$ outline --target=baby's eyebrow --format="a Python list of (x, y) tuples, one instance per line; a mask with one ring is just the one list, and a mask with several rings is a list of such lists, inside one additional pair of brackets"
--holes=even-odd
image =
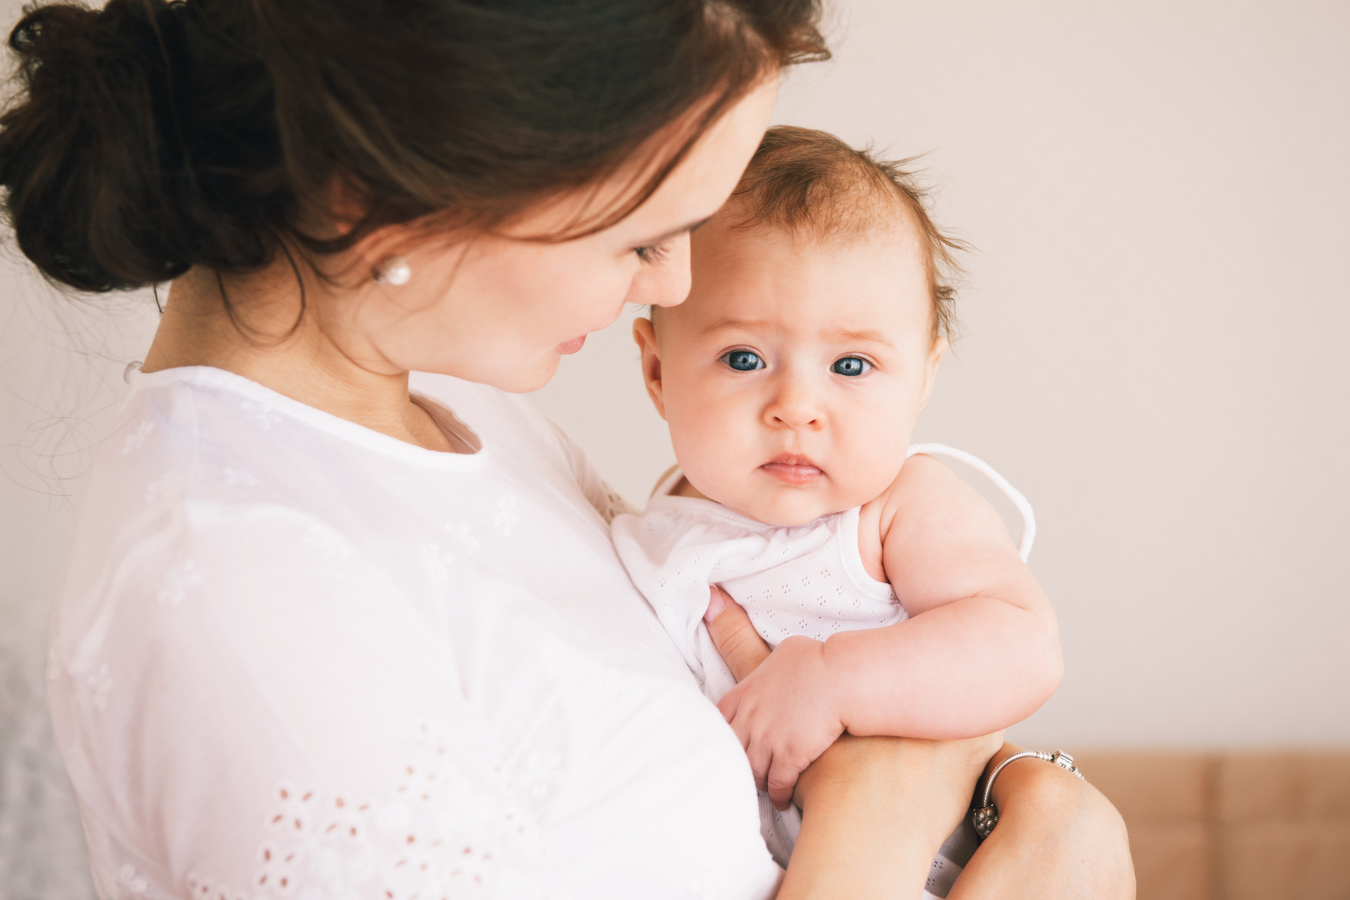
[(863, 329), (859, 330), (845, 329), (832, 329), (824, 332), (824, 336), (829, 339), (852, 343), (875, 343), (882, 344), (888, 347), (893, 347), (893, 342), (881, 331), (874, 329)]
[[(882, 331), (875, 329), (863, 329), (831, 328), (821, 332), (822, 338), (829, 342), (840, 343), (867, 343), (880, 344), (892, 349), (895, 345)], [(711, 334), (722, 330), (733, 329), (752, 331), (777, 330), (782, 328), (782, 324), (771, 320), (758, 320), (734, 318), (721, 318), (703, 329), (703, 334)]]
[(735, 318), (722, 318), (715, 321), (703, 329), (703, 334), (710, 334), (715, 332), (729, 329), (760, 330), (771, 326), (775, 323), (765, 320), (754, 320)]

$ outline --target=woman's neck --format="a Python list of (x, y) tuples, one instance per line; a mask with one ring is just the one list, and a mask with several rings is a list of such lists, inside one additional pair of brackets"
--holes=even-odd
[(210, 366), (237, 374), (297, 401), (406, 442), (436, 451), (473, 452), (473, 448), (444, 431), (427, 411), (410, 399), (408, 374), (382, 359), (357, 359), (332, 338), (319, 311), (333, 292), (319, 278), (305, 278), (305, 300), (303, 312), (295, 272), (284, 261), (246, 279), (231, 278), (224, 283), (235, 312), (231, 319), (214, 272), (194, 269), (172, 283), (162, 318), (142, 369), (146, 372), (186, 366)]

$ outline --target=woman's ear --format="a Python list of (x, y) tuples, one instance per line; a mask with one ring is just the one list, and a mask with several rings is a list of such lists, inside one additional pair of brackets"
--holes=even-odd
[(329, 208), (325, 211), (338, 235), (344, 236), (350, 233), (365, 215), (369, 207), (368, 193), (348, 178), (343, 176), (334, 176), (329, 180), (327, 192)]
[(919, 408), (922, 410), (928, 404), (935, 382), (937, 371), (942, 358), (949, 345), (948, 339), (944, 336), (939, 336), (933, 343), (926, 363), (923, 393)]
[(663, 388), (661, 377), (661, 364), (658, 345), (652, 321), (647, 318), (636, 318), (633, 325), (633, 337), (640, 350), (641, 356), (641, 368), (648, 393), (656, 409), (664, 420), (666, 416), (664, 407)]

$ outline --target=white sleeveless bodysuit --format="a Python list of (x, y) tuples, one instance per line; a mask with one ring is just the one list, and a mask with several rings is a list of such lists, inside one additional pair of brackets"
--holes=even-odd
[[(836, 632), (890, 626), (909, 617), (888, 583), (874, 580), (865, 570), (859, 548), (859, 507), (828, 515), (799, 526), (772, 526), (738, 514), (713, 501), (671, 495), (683, 474), (677, 468), (658, 488), (642, 516), (616, 516), (610, 529), (617, 552), (637, 587), (645, 595), (707, 695), (716, 703), (736, 682), (714, 645), (703, 622), (711, 585), (719, 585), (746, 610), (758, 633), (774, 648), (788, 636), (800, 635), (823, 641)], [(947, 456), (965, 462), (988, 476), (1015, 504), (1025, 519), (1019, 550), (1025, 561), (1035, 534), (1034, 516), (1027, 500), (987, 464), (965, 452), (935, 443), (911, 445), (906, 456), (922, 453)], [(801, 821), (795, 806), (784, 813), (774, 811), (765, 793), (760, 795), (762, 832), (776, 860), (785, 865)]]

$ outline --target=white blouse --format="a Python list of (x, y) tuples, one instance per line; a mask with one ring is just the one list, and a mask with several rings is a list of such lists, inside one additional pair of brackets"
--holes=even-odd
[(185, 368), (138, 375), (116, 428), (99, 451), (53, 618), (48, 674), (53, 725), (81, 805), (95, 882), (102, 898), (366, 898), (438, 900), (460, 897), (768, 897), (782, 875), (760, 839), (756, 791), (738, 741), (697, 685), (615, 557), (606, 527), (617, 503), (574, 446), (519, 398), (456, 379), (417, 375), (413, 389), (449, 430), (472, 430), (483, 448), (473, 455), (430, 452), (310, 408), (221, 369)]

